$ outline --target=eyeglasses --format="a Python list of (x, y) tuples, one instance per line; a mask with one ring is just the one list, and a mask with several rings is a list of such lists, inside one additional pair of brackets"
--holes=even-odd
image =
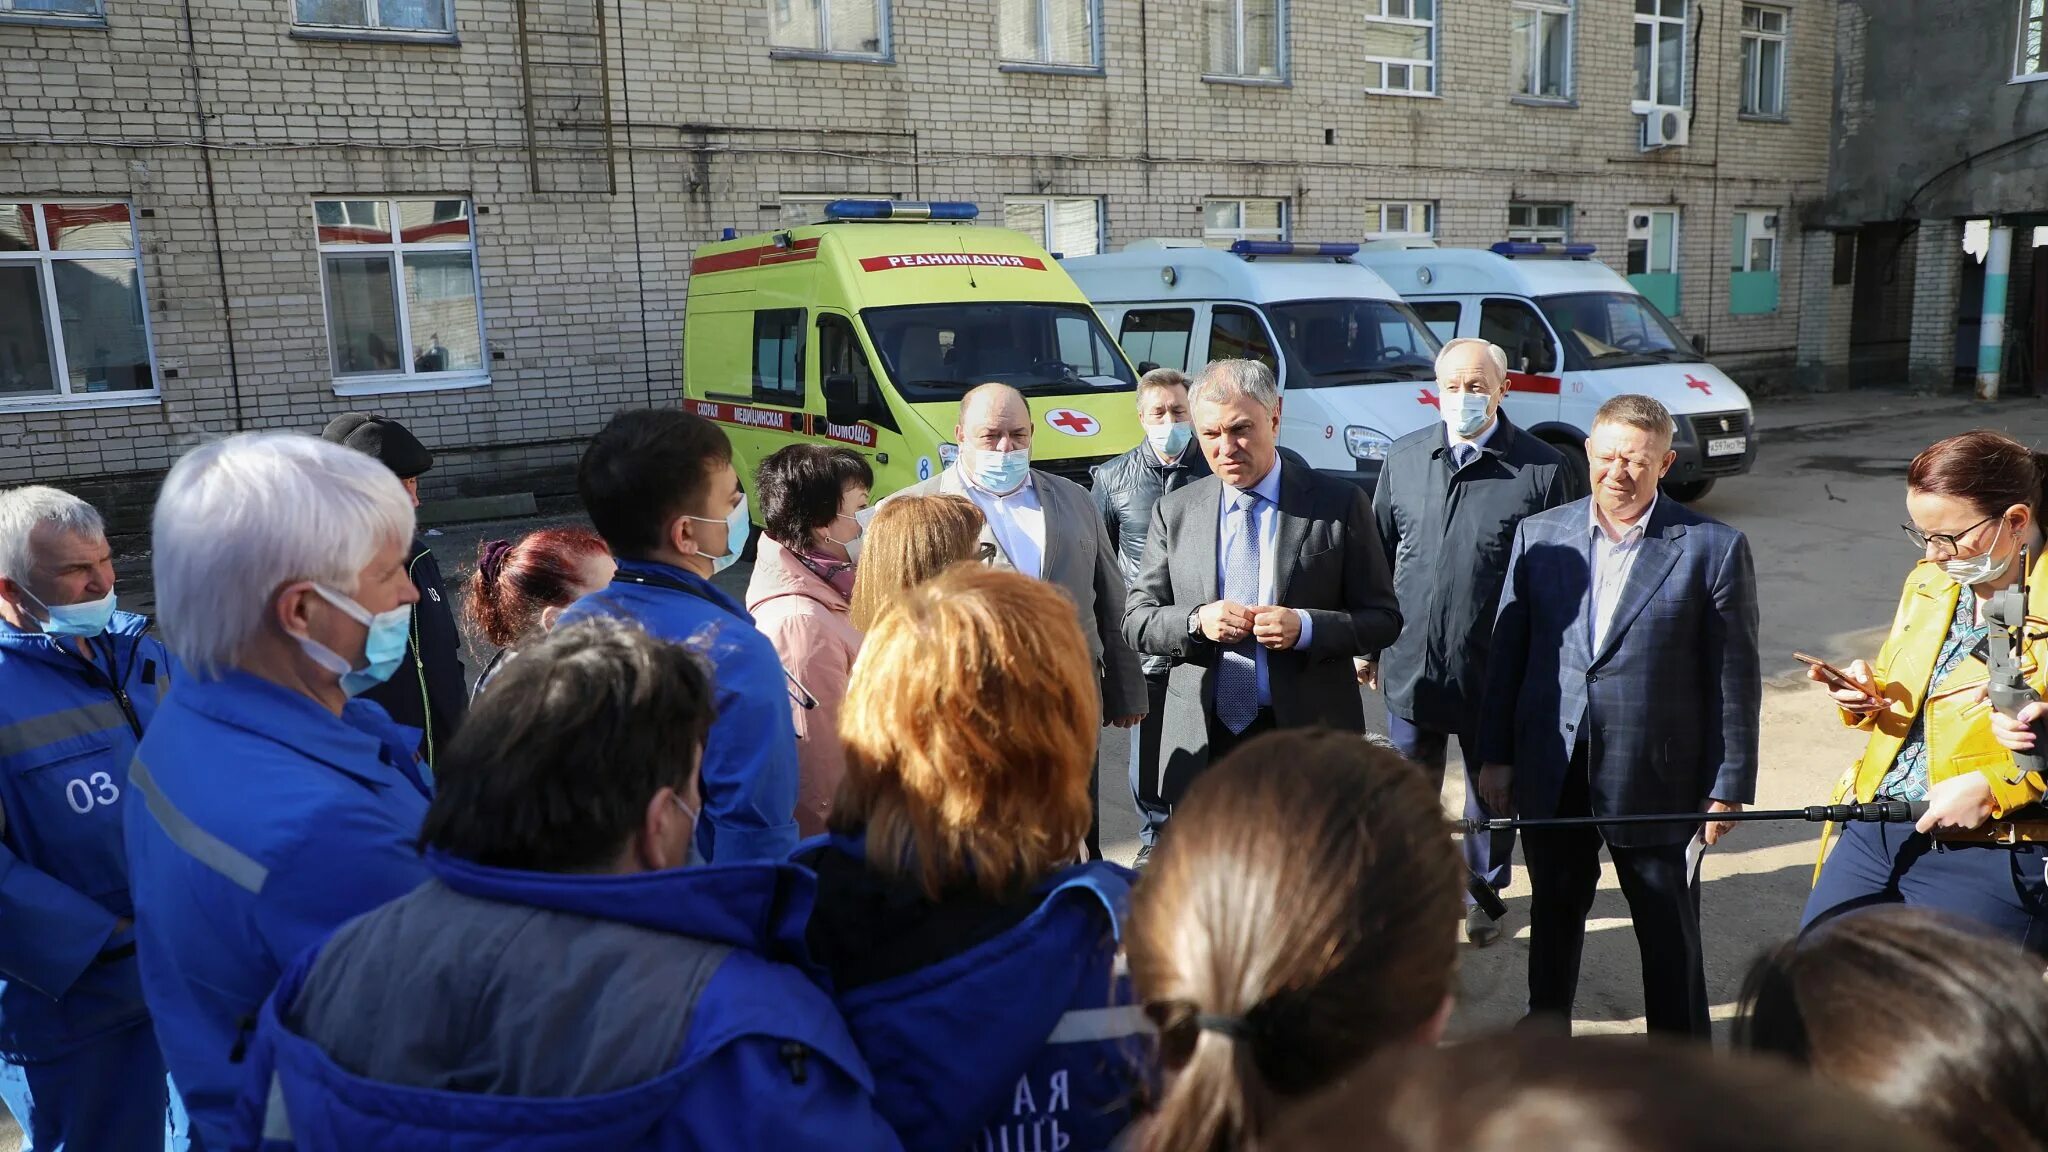
[(2001, 518), (1995, 513), (1954, 534), (1924, 533), (1909, 524), (1900, 526), (1915, 546), (1923, 551), (1931, 545), (1944, 554), (1952, 557), (1960, 554), (1961, 540), (1981, 526)]

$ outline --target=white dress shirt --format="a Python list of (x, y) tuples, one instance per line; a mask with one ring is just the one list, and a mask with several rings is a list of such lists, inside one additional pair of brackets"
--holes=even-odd
[(1593, 503), (1589, 515), (1589, 529), (1592, 540), (1592, 600), (1593, 610), (1591, 624), (1592, 650), (1597, 653), (1603, 643), (1648, 525), (1660, 496), (1653, 496), (1651, 503), (1637, 520), (1617, 538), (1611, 535), (1601, 516), (1597, 502)]
[[(1258, 601), (1262, 605), (1273, 605), (1276, 595), (1277, 532), (1279, 524), (1277, 504), (1283, 463), (1277, 456), (1274, 465), (1263, 479), (1250, 490), (1262, 499), (1248, 514), (1258, 535), (1260, 564)], [(1235, 514), (1234, 503), (1240, 490), (1224, 482), (1220, 499), (1221, 518), (1216, 554), (1218, 589), (1226, 587), (1225, 557), (1244, 517)], [(1259, 705), (1263, 707), (1271, 705), (1269, 675), (1264, 645), (1255, 645)], [(1294, 647), (1298, 650), (1309, 648), (1312, 635), (1312, 621), (1307, 612), (1296, 609), (1301, 633)]]
[(1033, 578), (1041, 578), (1045, 545), (1045, 518), (1035, 487), (1035, 476), (1028, 473), (1024, 483), (1017, 490), (1005, 495), (992, 494), (977, 486), (965, 471), (959, 471), (959, 480), (967, 496), (983, 513), (999, 545), (1012, 566), (1020, 573)]

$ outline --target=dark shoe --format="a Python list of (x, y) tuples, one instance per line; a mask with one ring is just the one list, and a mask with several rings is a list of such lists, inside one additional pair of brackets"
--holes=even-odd
[(1503, 937), (1501, 923), (1487, 914), (1484, 909), (1475, 905), (1467, 909), (1465, 929), (1466, 940), (1477, 947), (1488, 947)]

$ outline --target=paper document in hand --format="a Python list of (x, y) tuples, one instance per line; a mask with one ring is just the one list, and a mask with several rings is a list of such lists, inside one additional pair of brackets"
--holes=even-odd
[(1685, 862), (1688, 885), (1697, 886), (1700, 881), (1700, 864), (1707, 846), (1704, 839), (1704, 825), (1687, 844)]

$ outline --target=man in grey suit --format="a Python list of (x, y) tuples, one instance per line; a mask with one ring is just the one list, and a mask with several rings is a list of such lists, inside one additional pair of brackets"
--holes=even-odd
[[(949, 494), (970, 498), (984, 514), (983, 542), (994, 546), (993, 566), (1012, 569), (1060, 587), (1073, 601), (1099, 670), (1104, 722), (1125, 729), (1140, 723), (1147, 711), (1147, 692), (1140, 660), (1121, 634), (1127, 590), (1116, 552), (1110, 544), (1097, 508), (1087, 491), (1071, 481), (1029, 467), (1034, 420), (1022, 393), (1007, 385), (992, 382), (975, 387), (963, 398), (955, 434), (960, 453), (951, 467), (903, 492), (920, 495)], [(1099, 809), (1087, 839), (1091, 855), (1099, 859)], [(1100, 782), (1091, 774), (1091, 800), (1096, 800)]]
[(1272, 371), (1257, 361), (1231, 360), (1210, 363), (1190, 391), (1196, 438), (1214, 473), (1160, 499), (1123, 621), (1124, 637), (1143, 654), (1171, 657), (1162, 748), (1161, 797), (1170, 808), (1211, 761), (1260, 731), (1321, 725), (1363, 732), (1363, 708), (1352, 659), (1388, 647), (1400, 632), (1401, 617), (1369, 502), (1359, 487), (1281, 460), (1277, 448), (1280, 399)]
[[(1741, 532), (1658, 496), (1657, 483), (1673, 463), (1671, 416), (1652, 398), (1624, 394), (1601, 405), (1587, 447), (1593, 496), (1524, 519), (1517, 530), (1495, 626), (1479, 734), (1482, 795), (1490, 809), (1533, 817), (1734, 811), (1755, 798), (1761, 689), (1757, 601), (1751, 552)], [(1710, 1034), (1700, 935), (1698, 877), (1686, 858), (1696, 828), (1710, 846), (1735, 825), (1728, 821), (1691, 823), (1523, 831), (1523, 849), (1532, 888), (1528, 1023), (1569, 1030), (1588, 913), (1596, 892), (1603, 841), (1615, 865), (1641, 952), (1648, 1025), (1655, 1032)]]

